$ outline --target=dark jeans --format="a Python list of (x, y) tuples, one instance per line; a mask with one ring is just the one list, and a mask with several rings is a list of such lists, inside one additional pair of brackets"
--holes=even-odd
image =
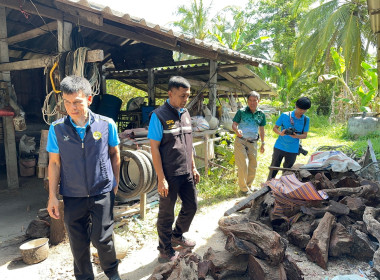
[[(285, 151), (275, 148), (274, 147), (272, 158), (271, 166), (280, 167), (283, 158), (285, 158), (283, 165), (284, 168), (291, 168), (295, 162), (298, 154), (296, 153), (285, 152)], [(272, 173), (269, 173), (268, 180), (275, 178), (275, 177), (278, 172), (278, 170), (273, 170)]]
[(118, 263), (116, 256), (112, 235), (114, 223), (113, 218), (114, 194), (112, 190), (111, 192), (91, 197), (64, 197), (64, 220), (70, 243), (70, 245), (74, 260), (74, 273), (77, 280), (93, 280), (94, 276), (91, 263), (90, 248), (90, 240), (98, 252), (100, 264), (107, 277), (111, 277), (117, 273)]
[[(158, 250), (161, 252), (166, 252), (172, 248), (171, 241), (172, 236), (179, 237), (188, 230), (197, 210), (197, 194), (192, 175), (186, 174), (187, 175), (175, 176), (170, 176), (166, 177), (169, 187), (168, 197), (164, 197), (160, 196), (158, 219), (157, 220), (157, 228), (159, 239), (159, 243)], [(174, 220), (174, 210), (176, 202), (178, 195), (182, 201), (182, 206), (176, 222), (174, 230), (172, 229)]]

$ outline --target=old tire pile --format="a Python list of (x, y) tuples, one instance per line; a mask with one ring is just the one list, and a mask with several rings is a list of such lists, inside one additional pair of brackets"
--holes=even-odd
[(156, 192), (157, 180), (157, 175), (155, 171), (153, 166), (153, 162), (151, 154), (146, 151), (140, 150), (136, 151), (129, 150), (125, 151), (121, 151), (120, 179), (118, 192), (117, 194), (119, 198), (132, 200), (135, 199), (139, 199), (139, 195), (146, 193), (150, 194)]

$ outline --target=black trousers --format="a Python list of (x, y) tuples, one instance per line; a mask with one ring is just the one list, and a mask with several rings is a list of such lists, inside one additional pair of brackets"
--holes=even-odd
[[(185, 174), (187, 175), (175, 176), (170, 176), (166, 177), (169, 187), (168, 197), (164, 197), (160, 196), (158, 217), (157, 222), (157, 228), (159, 239), (159, 243), (158, 250), (161, 252), (166, 252), (172, 248), (171, 241), (172, 236), (179, 237), (184, 233), (188, 231), (197, 210), (197, 193), (192, 174)], [(182, 206), (178, 216), (173, 230), (175, 204), (178, 196), (179, 196), (182, 201)]]
[(91, 263), (90, 248), (90, 240), (98, 252), (100, 264), (107, 277), (111, 277), (117, 273), (118, 263), (116, 256), (112, 235), (114, 223), (113, 218), (113, 209), (115, 196), (113, 190), (112, 192), (90, 197), (64, 197), (64, 221), (68, 234), (70, 245), (74, 260), (74, 274), (77, 280), (93, 280), (94, 276)]
[[(285, 158), (283, 165), (284, 168), (291, 168), (295, 162), (298, 154), (296, 153), (285, 152), (285, 151), (275, 148), (274, 148), (272, 156), (272, 159), (271, 166), (280, 167), (283, 158)], [(274, 170), (269, 174), (268, 179), (269, 180), (275, 177), (278, 172), (278, 170)]]

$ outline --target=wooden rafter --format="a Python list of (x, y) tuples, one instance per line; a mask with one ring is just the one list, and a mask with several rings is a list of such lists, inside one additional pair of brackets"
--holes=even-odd
[(20, 42), (32, 39), (57, 29), (57, 21), (53, 21), (47, 24), (20, 34), (15, 35), (11, 37), (8, 37), (7, 41), (9, 45), (11, 45)]

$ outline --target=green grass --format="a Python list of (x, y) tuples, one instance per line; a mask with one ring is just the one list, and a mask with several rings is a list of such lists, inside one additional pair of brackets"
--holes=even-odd
[[(218, 164), (225, 166), (229, 171), (218, 168), (210, 168), (208, 176), (205, 176), (204, 169), (200, 169), (201, 176), (201, 180), (197, 187), (201, 200), (199, 204), (201, 207), (214, 204), (228, 198), (239, 197), (239, 188), (237, 182), (237, 171), (234, 165), (233, 150), (233, 139), (227, 137), (227, 139), (221, 142), (216, 148), (216, 154), (220, 153)], [(362, 156), (367, 147), (367, 139), (371, 140), (377, 158), (380, 158), (380, 132), (376, 132), (364, 137), (355, 139), (350, 138), (347, 133), (347, 128), (345, 124), (338, 123), (329, 125), (328, 117), (311, 115), (311, 126), (308, 134), (308, 138), (302, 141), (302, 146), (310, 153), (306, 156), (301, 155), (297, 157), (296, 163), (307, 163), (310, 154), (316, 151), (319, 146), (332, 146), (345, 145), (353, 149), (358, 156)], [(274, 116), (267, 121), (265, 141), (266, 142), (264, 155), (258, 152), (258, 166), (255, 180), (253, 184), (254, 188), (260, 188), (262, 183), (266, 181), (268, 175), (274, 144), (278, 136), (272, 130), (274, 124), (278, 116)]]

